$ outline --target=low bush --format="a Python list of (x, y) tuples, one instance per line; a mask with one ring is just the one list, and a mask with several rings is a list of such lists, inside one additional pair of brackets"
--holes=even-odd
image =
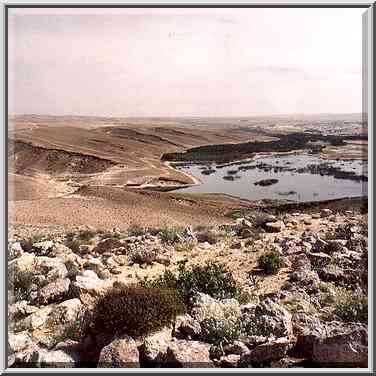
[(137, 225), (136, 225), (129, 227), (127, 231), (129, 237), (130, 236), (141, 236), (145, 234), (146, 233), (146, 229)]
[(31, 289), (34, 282), (34, 274), (29, 271), (21, 271), (23, 272), (10, 273), (9, 279), (10, 289), (12, 290), (16, 301), (24, 300), (28, 300), (30, 297)]
[(201, 322), (202, 335), (206, 342), (212, 343), (216, 343), (221, 342), (230, 343), (234, 341), (239, 339), (242, 334), (242, 322), (238, 319), (234, 320), (235, 321), (219, 319), (212, 317)]
[(180, 241), (181, 241), (183, 233), (183, 229), (179, 228), (164, 228), (159, 231), (159, 236), (160, 236), (163, 243), (172, 245)]
[(78, 253), (80, 245), (83, 245), (88, 243), (84, 240), (76, 239), (71, 239), (73, 240), (68, 240), (65, 242), (65, 246), (71, 249), (74, 253)]
[(194, 241), (182, 241), (184, 242), (177, 243), (175, 246), (175, 250), (178, 252), (188, 252), (192, 250), (196, 244)]
[(228, 234), (225, 230), (221, 230), (216, 228), (201, 227), (197, 227), (195, 230), (195, 234), (198, 241), (201, 242), (207, 242), (210, 244), (214, 244), (218, 242), (221, 239), (227, 236), (228, 236)]
[(262, 255), (258, 258), (258, 266), (261, 270), (267, 274), (276, 274), (281, 267), (283, 267), (284, 264), (282, 256), (277, 253), (278, 252), (271, 251)]
[(225, 268), (223, 264), (212, 262), (208, 262), (203, 265), (194, 265), (186, 268), (186, 262), (180, 262), (176, 273), (167, 270), (155, 280), (147, 280), (144, 282), (145, 286), (176, 289), (185, 302), (189, 304), (190, 298), (199, 292), (209, 295), (217, 299), (236, 298), (240, 293), (240, 288), (230, 273)]
[(259, 228), (264, 226), (270, 219), (270, 215), (266, 213), (262, 212), (256, 212), (249, 216), (247, 216), (247, 219), (252, 223), (255, 228)]
[(77, 236), (80, 240), (87, 241), (91, 240), (93, 238), (97, 235), (97, 232), (92, 230), (83, 230), (79, 232)]
[(120, 284), (107, 291), (105, 295), (99, 298), (92, 311), (90, 319), (91, 323), (85, 327), (86, 331), (90, 331), (90, 333), (121, 334), (127, 334), (133, 336), (141, 336), (158, 330), (174, 322), (176, 316), (184, 312), (184, 307), (176, 291), (169, 289), (147, 288), (139, 286), (125, 286)]
[(32, 250), (34, 242), (35, 243), (39, 242), (44, 238), (40, 235), (35, 235), (29, 238), (25, 239), (24, 239), (20, 241), (20, 244), (24, 252), (29, 252)]

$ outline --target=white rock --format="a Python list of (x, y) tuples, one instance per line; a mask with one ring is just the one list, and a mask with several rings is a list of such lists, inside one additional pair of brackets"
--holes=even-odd
[(13, 353), (18, 352), (24, 349), (30, 345), (31, 345), (32, 341), (27, 331), (22, 331), (24, 332), (14, 333), (9, 333), (8, 338), (8, 342), (10, 353)]

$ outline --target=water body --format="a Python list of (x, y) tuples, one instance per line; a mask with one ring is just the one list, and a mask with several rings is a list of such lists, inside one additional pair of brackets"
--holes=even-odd
[[(298, 155), (274, 156), (261, 157), (247, 163), (223, 167), (215, 165), (208, 166), (200, 165), (184, 165), (176, 166), (177, 169), (195, 176), (201, 180), (202, 184), (195, 186), (184, 188), (180, 191), (192, 193), (224, 193), (250, 200), (271, 199), (286, 199), (294, 201), (314, 201), (347, 197), (367, 196), (367, 172), (368, 166), (367, 161), (343, 161), (326, 160), (314, 155), (300, 154)], [(323, 165), (344, 173), (341, 178), (325, 175), (329, 168), (318, 167)], [(278, 179), (277, 183), (267, 186), (254, 185), (255, 183), (266, 179)], [(307, 165), (312, 167), (307, 169)]]

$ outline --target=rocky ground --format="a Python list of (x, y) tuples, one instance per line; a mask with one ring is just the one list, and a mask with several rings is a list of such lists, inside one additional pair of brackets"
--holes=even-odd
[[(340, 211), (318, 208), (309, 211), (286, 212), (274, 215), (252, 209), (234, 216), (229, 224), (180, 228), (146, 229), (134, 226), (126, 231), (115, 229), (106, 232), (88, 229), (70, 233), (45, 235), (26, 239), (14, 233), (9, 241), (8, 260), (9, 335), (8, 340), (8, 361), (10, 367), (280, 367), (367, 367), (368, 359), (368, 249), (367, 214), (353, 209)], [(184, 297), (184, 310), (171, 310), (172, 300), (160, 300), (161, 304), (153, 304), (156, 289), (167, 287), (177, 289), (178, 297)], [(120, 299), (109, 305), (108, 320), (98, 326), (99, 303), (103, 297), (109, 298), (125, 291), (133, 300)], [(150, 317), (158, 323), (146, 329), (140, 323), (143, 317)], [(150, 300), (139, 300), (150, 293)]]

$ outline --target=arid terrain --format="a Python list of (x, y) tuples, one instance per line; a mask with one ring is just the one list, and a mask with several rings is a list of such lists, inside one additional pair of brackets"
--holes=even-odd
[[(367, 161), (367, 130), (356, 115), (285, 118), (113, 118), (23, 115), (9, 118), (8, 173), (9, 240), (8, 258), (9, 280), (8, 289), (10, 326), (8, 361), (10, 366), (105, 367), (366, 367), (368, 360), (368, 201), (361, 189), (358, 197), (300, 202), (286, 199), (245, 199), (222, 193), (187, 193), (177, 188), (200, 185), (200, 178), (174, 168), (177, 163), (202, 163), (204, 173), (212, 174), (211, 166), (242, 166), (243, 160), (251, 160), (261, 153), (274, 156), (304, 153), (328, 160)], [(301, 173), (315, 173), (335, 179), (368, 181), (367, 173), (343, 172), (324, 164), (320, 167), (304, 166)], [(276, 180), (268, 179), (256, 183), (266, 189)], [(262, 169), (270, 171), (278, 167), (263, 164)]]

